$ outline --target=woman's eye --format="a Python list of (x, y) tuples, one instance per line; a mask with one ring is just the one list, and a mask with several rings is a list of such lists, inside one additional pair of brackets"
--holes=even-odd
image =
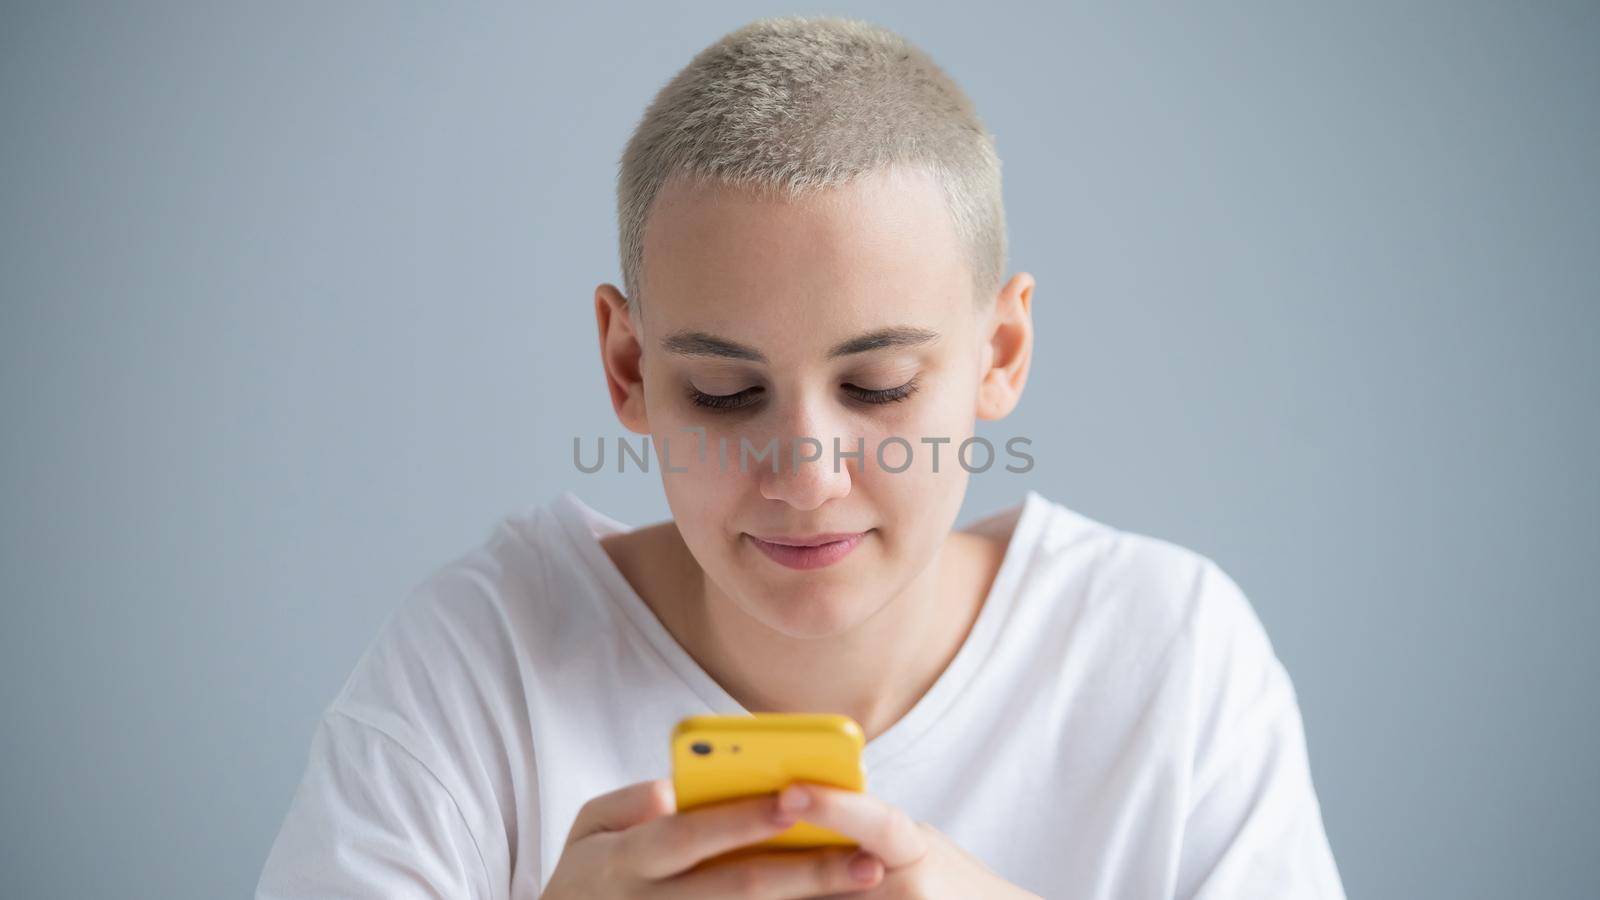
[[(690, 386), (688, 390), (689, 401), (695, 406), (719, 411), (731, 411), (745, 408), (757, 403), (765, 388), (756, 386), (731, 394), (722, 395), (708, 394)], [(919, 386), (916, 378), (896, 388), (876, 390), (863, 388), (848, 383), (841, 386), (845, 393), (858, 402), (876, 405), (890, 404), (904, 400), (916, 392)]]
[(901, 401), (912, 395), (919, 387), (917, 379), (912, 380), (900, 386), (894, 388), (878, 390), (870, 390), (847, 384), (843, 386), (846, 392), (861, 402), (873, 404), (886, 404)]
[(728, 395), (707, 394), (692, 387), (689, 388), (689, 399), (694, 405), (715, 410), (731, 410), (750, 405), (762, 390), (761, 386), (756, 386)]

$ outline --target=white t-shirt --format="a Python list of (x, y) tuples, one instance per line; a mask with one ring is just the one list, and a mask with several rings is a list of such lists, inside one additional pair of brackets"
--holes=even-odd
[[(1010, 538), (1000, 570), (972, 629), (949, 666), (910, 711), (863, 749), (868, 790), (935, 827), (1007, 880), (1047, 898), (1343, 898), (1343, 888), (1323, 829), (1293, 687), (1240, 587), (1210, 559), (1180, 546), (1099, 523), (1029, 490), (1021, 502), (966, 527)], [(350, 896), (536, 898), (550, 878), (579, 808), (592, 797), (631, 783), (670, 775), (669, 732), (687, 714), (747, 712), (687, 654), (615, 567), (597, 538), (627, 528), (565, 492), (548, 504), (506, 517), (483, 546), (440, 568), (392, 616), (327, 710), (313, 736), (309, 764), (261, 876), (257, 898)]]

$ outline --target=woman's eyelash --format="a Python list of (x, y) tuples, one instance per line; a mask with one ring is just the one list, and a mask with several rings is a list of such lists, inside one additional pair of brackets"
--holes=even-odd
[(736, 409), (748, 405), (744, 398), (760, 393), (762, 388), (757, 386), (729, 395), (717, 395), (707, 394), (693, 388), (689, 388), (689, 398), (694, 405), (721, 411)]
[(861, 401), (874, 404), (886, 404), (902, 401), (915, 393), (919, 386), (918, 380), (914, 378), (905, 384), (895, 388), (880, 390), (869, 390), (860, 388), (853, 385), (844, 385), (846, 391)]
[[(763, 392), (763, 387), (756, 386), (728, 395), (707, 394), (691, 387), (688, 391), (691, 403), (699, 407), (722, 411), (728, 411), (747, 407), (753, 402), (753, 398)], [(905, 400), (919, 389), (918, 380), (914, 378), (905, 384), (895, 388), (880, 390), (870, 390), (847, 384), (843, 386), (847, 393), (860, 402), (876, 405), (883, 405)]]

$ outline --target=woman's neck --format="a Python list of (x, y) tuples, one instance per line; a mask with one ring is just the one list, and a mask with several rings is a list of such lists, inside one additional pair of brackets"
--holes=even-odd
[(931, 562), (879, 611), (850, 630), (828, 638), (793, 638), (749, 616), (708, 578), (688, 550), (671, 521), (604, 538), (601, 543), (630, 584), (692, 658), (737, 701), (750, 711), (834, 712), (854, 717), (870, 741), (898, 721), (934, 684), (964, 643), (1004, 556), (1006, 541), (957, 531), (951, 533)]

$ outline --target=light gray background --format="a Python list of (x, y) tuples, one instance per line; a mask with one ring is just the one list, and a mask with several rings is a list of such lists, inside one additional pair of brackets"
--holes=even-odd
[(1031, 476), (974, 476), (963, 521), (1016, 501), (1027, 486), (1113, 525), (1174, 540), (1213, 557), (1244, 586), (1298, 685), (1328, 832), (1352, 898), (1596, 897), (1596, 730), (1597, 374), (1597, 256), (1600, 252), (1600, 16), (1592, 3), (1364, 3), (1291, 10), (1282, 4), (1057, 9), (1004, 0), (942, 12), (916, 4), (554, 4), (450, 11), (418, 4), (7, 4), (0, 27), (3, 542), (0, 546), (0, 870), (6, 896), (241, 897), (250, 891), (301, 772), (314, 722), (388, 612), (426, 573), (483, 540), (498, 517), (573, 489), (595, 506), (635, 525), (667, 515), (657, 477), (581, 476), (570, 464), (571, 435), (618, 435), (598, 367), (591, 300), (597, 282), (617, 281), (613, 181), (621, 146), (653, 93), (705, 43), (763, 13), (844, 11), (897, 28), (940, 60), (976, 99), (1003, 156), (1015, 269), (1036, 275), (1037, 359), (1021, 409), (983, 434), (1033, 436), (1038, 464)]

